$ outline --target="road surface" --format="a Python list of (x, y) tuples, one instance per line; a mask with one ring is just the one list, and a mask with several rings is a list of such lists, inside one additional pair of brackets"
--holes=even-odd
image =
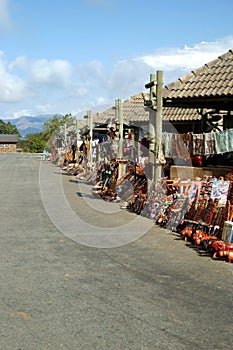
[[(111, 204), (100, 211), (96, 211), (97, 200), (84, 195), (85, 186), (81, 189), (75, 178), (64, 173), (57, 167), (48, 162), (41, 163), (39, 155), (21, 154), (0, 154), (0, 233), (1, 237), (0, 252), (1, 279), (0, 318), (0, 350), (56, 350), (60, 349), (75, 350), (181, 350), (186, 349), (225, 350), (233, 348), (233, 264), (215, 260), (193, 249), (176, 235), (153, 224), (148, 226), (145, 233), (134, 239), (130, 236), (131, 242), (117, 242), (115, 247), (101, 247), (109, 230), (119, 228), (119, 235), (122, 227), (135, 220), (135, 215), (124, 210), (119, 210), (119, 203)], [(96, 247), (97, 240), (91, 245), (92, 236), (85, 242), (88, 231), (85, 225), (90, 225), (91, 230), (107, 229), (101, 239), (100, 247)], [(63, 194), (68, 207), (61, 206), (62, 198), (56, 191), (57, 179), (62, 182)], [(75, 236), (75, 224), (72, 220), (75, 215), (85, 224), (77, 225), (78, 236)], [(142, 230), (143, 220), (138, 225), (138, 230)], [(52, 208), (50, 200), (54, 195), (54, 202)], [(41, 178), (41, 173), (49, 179)], [(67, 208), (72, 212), (72, 218)]]

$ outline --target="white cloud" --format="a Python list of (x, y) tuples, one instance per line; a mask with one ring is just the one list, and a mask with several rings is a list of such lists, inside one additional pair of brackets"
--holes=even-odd
[(21, 110), (16, 110), (13, 114), (13, 118), (18, 118), (24, 116), (31, 116), (31, 110), (29, 109), (23, 109)]
[(214, 42), (202, 42), (197, 44), (192, 47), (186, 45), (182, 48), (176, 48), (161, 50), (153, 54), (137, 58), (137, 60), (141, 61), (145, 63), (153, 69), (163, 69), (167, 71), (174, 70), (177, 68), (184, 68), (190, 70), (200, 67), (211, 60), (215, 59), (220, 55), (224, 53), (233, 47), (233, 36), (229, 36), (218, 40)]
[(80, 63), (77, 67), (77, 70), (81, 81), (85, 83), (89, 81), (93, 81), (97, 80), (101, 81), (105, 80), (105, 76), (106, 72), (105, 73), (105, 68), (101, 62), (94, 60), (89, 62), (81, 64)]
[(0, 84), (0, 102), (9, 102), (7, 103), (15, 102), (13, 103), (18, 102), (24, 99), (30, 95), (32, 93), (28, 90), (26, 82), (24, 80), (17, 76), (13, 75), (8, 72), (7, 66), (3, 58), (0, 62), (0, 77), (1, 75)]
[(59, 59), (49, 61), (46, 59), (35, 60), (31, 65), (32, 80), (37, 83), (41, 84), (50, 85), (55, 85), (58, 87), (65, 87), (69, 85), (71, 81), (72, 73), (72, 68), (71, 64), (67, 61)]
[(127, 98), (140, 91), (145, 90), (144, 84), (149, 81), (149, 77), (150, 73), (156, 73), (157, 70), (162, 70), (164, 73), (164, 85), (172, 82), (176, 80), (180, 77), (190, 72), (191, 70), (196, 69), (213, 60), (225, 53), (230, 49), (233, 48), (233, 35), (211, 42), (202, 42), (195, 45), (193, 47), (186, 45), (182, 48), (158, 49), (153, 53), (143, 56), (134, 58), (130, 60), (126, 60), (118, 62), (115, 65), (112, 76), (108, 80), (108, 95), (111, 96), (114, 94), (115, 98)]
[(40, 113), (45, 114), (46, 114), (48, 110), (54, 110), (55, 107), (57, 107), (53, 104), (49, 103), (47, 104), (38, 104), (35, 106), (38, 111), (40, 111)]
[[(14, 113), (18, 114), (22, 111), (29, 110), (32, 115), (58, 113), (65, 114), (74, 111), (87, 110), (105, 104), (114, 105), (116, 98), (126, 99), (139, 92), (145, 90), (145, 84), (149, 79), (149, 74), (160, 70), (164, 70), (164, 85), (174, 81), (193, 70), (213, 60), (233, 47), (233, 35), (211, 42), (200, 42), (193, 46), (186, 45), (181, 48), (160, 49), (150, 54), (143, 56), (116, 62), (109, 67), (105, 66), (100, 61), (91, 61), (74, 67), (66, 60), (52, 60), (42, 59), (33, 61), (23, 56), (16, 57), (13, 62), (8, 63), (4, 54), (0, 50), (0, 102), (8, 102), (7, 111), (11, 111), (11, 118)], [(27, 98), (33, 94), (33, 98)], [(17, 106), (14, 102), (20, 102)]]
[(19, 68), (19, 69), (23, 70), (28, 69), (28, 65), (29, 63), (28, 59), (24, 56), (18, 56), (13, 62), (9, 64), (9, 69), (11, 70)]

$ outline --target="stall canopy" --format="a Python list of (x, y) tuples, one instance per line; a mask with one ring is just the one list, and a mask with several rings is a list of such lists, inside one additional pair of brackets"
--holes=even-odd
[(226, 53), (220, 56), (216, 59), (180, 78), (176, 81), (164, 87), (163, 92), (163, 105), (166, 107), (199, 108), (209, 108), (219, 110), (233, 111), (233, 48)]

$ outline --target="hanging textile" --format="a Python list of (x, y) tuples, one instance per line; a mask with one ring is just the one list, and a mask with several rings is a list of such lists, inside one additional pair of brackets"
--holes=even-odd
[(229, 129), (227, 130), (226, 131), (226, 137), (228, 145), (228, 152), (233, 152), (233, 129)]
[(182, 138), (186, 149), (188, 150), (189, 154), (191, 154), (192, 146), (192, 134), (190, 133), (186, 133), (188, 134), (181, 134), (181, 136)]
[(228, 152), (228, 143), (227, 136), (225, 131), (221, 131), (223, 132), (218, 132), (214, 133), (216, 149), (216, 154), (220, 154), (223, 153)]
[(173, 135), (172, 133), (172, 157), (186, 160), (190, 158), (190, 155), (187, 147), (184, 141), (183, 134), (178, 134), (174, 133)]
[(163, 133), (162, 134), (162, 141), (163, 153), (165, 157), (170, 158), (172, 157), (172, 133), (169, 133), (165, 132)]
[(191, 134), (193, 133), (182, 134), (163, 132), (162, 137), (162, 148), (164, 156), (170, 158), (175, 158), (188, 159), (192, 155), (209, 155), (220, 154), (229, 152), (233, 152), (233, 129), (230, 129), (218, 132), (214, 132), (199, 134)]
[(211, 155), (216, 153), (215, 140), (215, 138), (214, 133), (204, 133), (204, 154), (207, 155)]
[(203, 134), (193, 134), (193, 155), (202, 155), (204, 152), (204, 138)]

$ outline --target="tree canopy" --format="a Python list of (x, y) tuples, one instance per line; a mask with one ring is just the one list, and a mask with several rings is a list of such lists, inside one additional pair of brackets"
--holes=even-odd
[(60, 128), (66, 124), (67, 128), (68, 127), (73, 124), (76, 119), (70, 114), (67, 114), (63, 116), (54, 115), (53, 118), (45, 122), (43, 127), (44, 131), (45, 138), (49, 141), (50, 137), (54, 137), (58, 136), (60, 132)]
[(18, 134), (16, 135), (20, 136), (20, 134), (16, 126), (14, 124), (13, 126), (11, 122), (9, 122), (5, 123), (1, 118), (0, 121), (0, 134)]
[(62, 116), (55, 115), (49, 120), (44, 123), (43, 127), (43, 131), (38, 133), (28, 134), (23, 140), (19, 140), (19, 146), (24, 152), (39, 153), (43, 153), (44, 149), (51, 150), (51, 140), (59, 136), (61, 132), (61, 128), (66, 124), (67, 128), (68, 127), (73, 124), (76, 120), (71, 114), (67, 114)]
[(42, 153), (46, 146), (47, 142), (44, 137), (44, 136), (43, 132), (38, 133), (28, 134), (23, 140), (19, 140), (19, 147), (24, 151), (22, 152), (38, 153)]

